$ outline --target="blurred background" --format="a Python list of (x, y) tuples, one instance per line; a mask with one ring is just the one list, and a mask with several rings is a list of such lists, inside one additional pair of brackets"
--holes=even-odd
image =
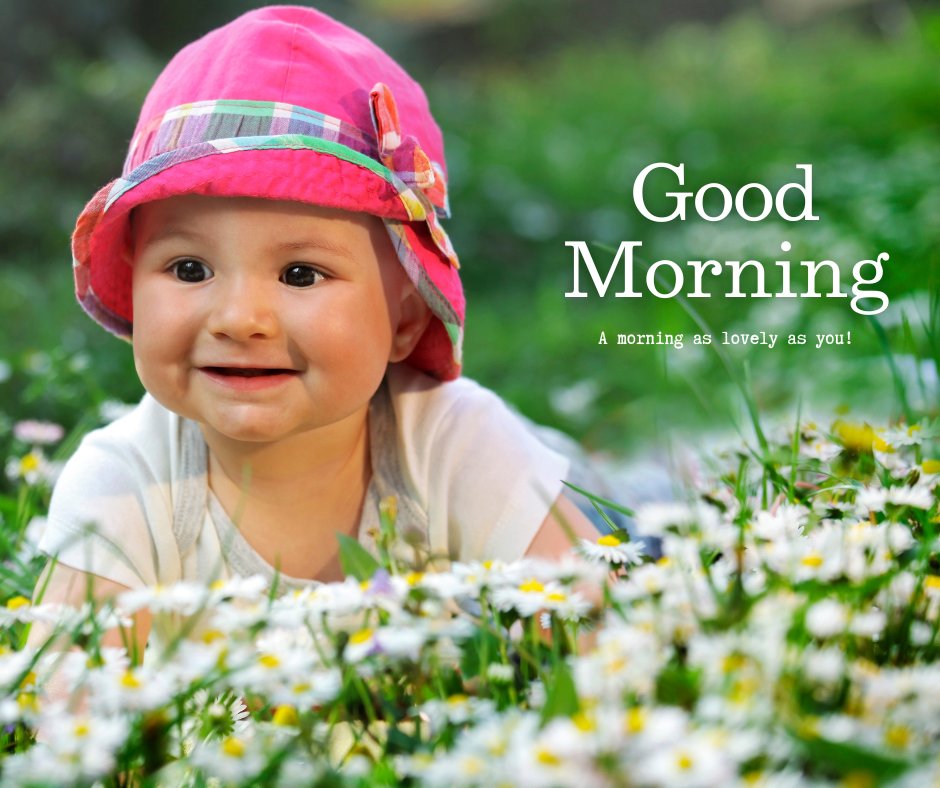
[[(448, 226), (459, 253), (469, 300), (465, 370), (537, 420), (566, 430), (591, 448), (627, 454), (678, 430), (710, 429), (731, 423), (741, 411), (737, 382), (745, 379), (762, 413), (786, 413), (797, 403), (823, 417), (848, 409), (884, 420), (908, 411), (937, 412), (937, 282), (940, 265), (940, 11), (936, 3), (893, 0), (663, 0), (325, 0), (316, 5), (379, 41), (424, 84), (447, 141), (454, 218)], [(17, 419), (41, 417), (70, 427), (112, 401), (134, 402), (141, 394), (127, 347), (85, 317), (73, 299), (68, 241), (76, 214), (99, 187), (118, 174), (141, 101), (157, 72), (178, 47), (260, 3), (232, 0), (58, 0), (5, 0), (0, 7), (0, 317), (0, 441)], [(700, 327), (677, 299), (564, 299), (571, 286), (572, 256), (564, 241), (588, 240), (604, 272), (621, 240), (642, 240), (645, 260), (757, 259), (771, 272), (783, 241), (792, 243), (791, 260), (832, 259), (841, 265), (845, 290), (855, 262), (889, 252), (882, 285), (892, 304), (875, 322), (852, 311), (845, 299), (728, 299), (717, 296), (695, 302), (712, 330), (852, 334), (852, 346), (729, 349), (726, 360), (687, 341)], [(795, 163), (813, 164), (815, 222), (792, 224), (780, 220), (652, 223), (637, 213), (630, 193), (641, 168), (657, 161), (685, 162), (687, 189), (715, 180), (734, 190), (754, 180), (775, 189), (798, 178)], [(687, 335), (685, 348), (597, 346), (600, 330), (609, 334), (665, 331)], [(669, 213), (668, 202), (653, 198), (650, 206)]]

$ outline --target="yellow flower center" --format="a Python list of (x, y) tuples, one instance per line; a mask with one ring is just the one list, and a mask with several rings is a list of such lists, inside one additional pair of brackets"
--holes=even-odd
[(373, 630), (370, 628), (365, 628), (354, 633), (350, 636), (349, 643), (355, 645), (359, 645), (368, 642), (373, 636)]
[(928, 474), (935, 474), (940, 473), (940, 460), (934, 459), (926, 459), (922, 465), (922, 470)]
[(537, 750), (536, 759), (541, 764), (549, 766), (559, 766), (561, 763), (561, 759), (547, 749), (541, 748)]
[(467, 695), (463, 694), (454, 694), (447, 699), (448, 704), (455, 706), (461, 705), (467, 703), (469, 699)]
[(746, 703), (760, 687), (760, 683), (753, 679), (742, 679), (733, 682), (729, 689), (728, 696), (730, 701), (735, 704), (742, 705)]
[(844, 788), (872, 788), (877, 784), (874, 776), (871, 772), (865, 771), (854, 771), (845, 775), (841, 783)]
[(533, 578), (526, 581), (519, 586), (519, 590), (528, 593), (534, 592), (535, 593), (539, 593), (544, 591), (544, 587), (542, 583)]
[(801, 564), (808, 567), (817, 568), (823, 564), (824, 560), (820, 554), (816, 553), (811, 553), (801, 558)]
[(209, 629), (204, 632), (201, 637), (202, 641), (206, 644), (210, 644), (217, 640), (225, 637), (221, 631), (216, 629)]
[(270, 669), (276, 668), (280, 666), (280, 660), (275, 655), (269, 654), (263, 654), (258, 658), (259, 664)]
[(722, 662), (722, 669), (724, 673), (730, 673), (740, 669), (746, 665), (747, 659), (742, 654), (735, 654), (726, 655)]
[(646, 720), (646, 714), (645, 710), (639, 707), (633, 707), (627, 713), (625, 723), (626, 731), (631, 734), (638, 734), (644, 729)]
[(405, 579), (409, 586), (415, 586), (420, 582), (423, 577), (423, 573), (414, 571), (410, 571), (405, 577)]
[(905, 749), (909, 746), (912, 736), (910, 729), (902, 725), (891, 725), (885, 730), (884, 739), (886, 744), (891, 747), (901, 749)]
[(475, 756), (467, 756), (462, 760), (461, 765), (463, 773), (470, 776), (478, 775), (483, 771), (484, 765), (481, 759)]
[(601, 536), (597, 540), (597, 544), (601, 546), (608, 547), (615, 547), (620, 544), (620, 540), (616, 537), (610, 534)]
[(604, 670), (609, 674), (615, 674), (619, 673), (626, 668), (627, 664), (626, 660), (622, 657), (618, 656), (604, 663)]
[(36, 695), (30, 692), (24, 692), (17, 695), (17, 703), (21, 709), (25, 711), (27, 710), (35, 712), (38, 712), (39, 708)]
[(124, 688), (137, 690), (141, 687), (141, 683), (133, 673), (132, 671), (128, 670), (123, 675), (121, 679), (121, 684)]
[(680, 752), (676, 758), (676, 766), (682, 771), (688, 771), (693, 767), (694, 763), (691, 757), (686, 752)]
[(85, 723), (77, 723), (74, 727), (73, 731), (76, 738), (83, 738), (89, 734), (90, 730), (89, 726)]
[(230, 757), (241, 758), (245, 751), (245, 745), (241, 740), (236, 737), (228, 737), (223, 742), (221, 746), (222, 751)]
[(936, 575), (926, 575), (924, 582), (926, 588), (935, 591), (940, 590), (940, 576)]
[(580, 711), (573, 715), (572, 720), (573, 723), (578, 730), (584, 733), (588, 733), (594, 731), (596, 728), (596, 724), (594, 719), (582, 711)]
[(23, 596), (16, 596), (7, 601), (6, 606), (8, 610), (15, 610), (30, 605), (30, 600)]
[(798, 736), (808, 739), (815, 739), (819, 737), (819, 718), (814, 716), (807, 716), (800, 721), (797, 727)]
[(20, 463), (20, 470), (21, 476), (38, 470), (40, 466), (39, 456), (35, 452), (30, 452), (21, 458)]
[(873, 440), (873, 447), (878, 451), (885, 453), (895, 453), (894, 447), (879, 436), (875, 436)]
[(308, 682), (301, 682), (294, 685), (292, 689), (295, 694), (301, 694), (307, 692), (312, 689), (312, 685)]
[(299, 722), (299, 717), (296, 708), (291, 705), (286, 704), (278, 707), (274, 713), (272, 719), (275, 725), (296, 727)]

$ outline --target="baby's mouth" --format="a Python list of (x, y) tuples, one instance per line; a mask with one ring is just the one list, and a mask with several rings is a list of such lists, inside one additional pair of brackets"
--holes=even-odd
[(214, 374), (230, 377), (257, 377), (279, 375), (291, 375), (296, 373), (295, 370), (283, 368), (252, 368), (232, 367), (209, 366), (201, 368), (205, 371)]

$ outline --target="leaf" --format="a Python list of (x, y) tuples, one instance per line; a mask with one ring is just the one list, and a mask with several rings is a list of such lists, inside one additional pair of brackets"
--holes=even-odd
[(662, 704), (679, 706), (688, 710), (693, 709), (699, 697), (699, 672), (685, 667), (672, 661), (664, 667), (657, 678), (655, 693), (656, 700)]
[(589, 492), (586, 490), (567, 481), (563, 480), (563, 484), (575, 491), (585, 496), (593, 502), (607, 507), (628, 516), (634, 516), (634, 511), (622, 505), (602, 497)]
[(387, 735), (386, 754), (402, 754), (400, 753), (413, 754), (418, 750), (421, 744), (421, 740), (417, 737), (406, 733), (397, 727), (389, 727)]
[(461, 659), (461, 671), (467, 679), (479, 676), (483, 670), (484, 656), (485, 654), (487, 664), (499, 654), (500, 639), (492, 633), (481, 627), (465, 645)]
[(591, 503), (595, 510), (599, 514), (610, 529), (611, 534), (617, 537), (622, 542), (626, 542), (630, 541), (629, 534), (624, 530), (619, 528), (596, 501), (592, 500)]
[(874, 748), (849, 742), (838, 742), (821, 738), (805, 738), (791, 731), (810, 760), (819, 768), (827, 772), (835, 771), (843, 776), (855, 772), (867, 772), (876, 777), (879, 783), (898, 776), (912, 766), (908, 761), (891, 756)]
[(553, 718), (560, 716), (571, 717), (580, 710), (580, 706), (574, 681), (568, 663), (560, 659), (555, 665), (553, 672), (547, 682), (547, 698), (541, 714), (541, 721), (543, 725)]
[(358, 541), (344, 534), (339, 534), (339, 556), (342, 569), (347, 576), (351, 576), (360, 581), (369, 580), (379, 567), (379, 563)]

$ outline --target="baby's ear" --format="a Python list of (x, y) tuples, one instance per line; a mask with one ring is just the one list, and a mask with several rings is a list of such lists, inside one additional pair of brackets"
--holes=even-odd
[(401, 361), (408, 357), (414, 349), (431, 320), (432, 314), (427, 304), (412, 283), (408, 283), (402, 290), (398, 320), (393, 337), (392, 346), (389, 361), (394, 362)]

